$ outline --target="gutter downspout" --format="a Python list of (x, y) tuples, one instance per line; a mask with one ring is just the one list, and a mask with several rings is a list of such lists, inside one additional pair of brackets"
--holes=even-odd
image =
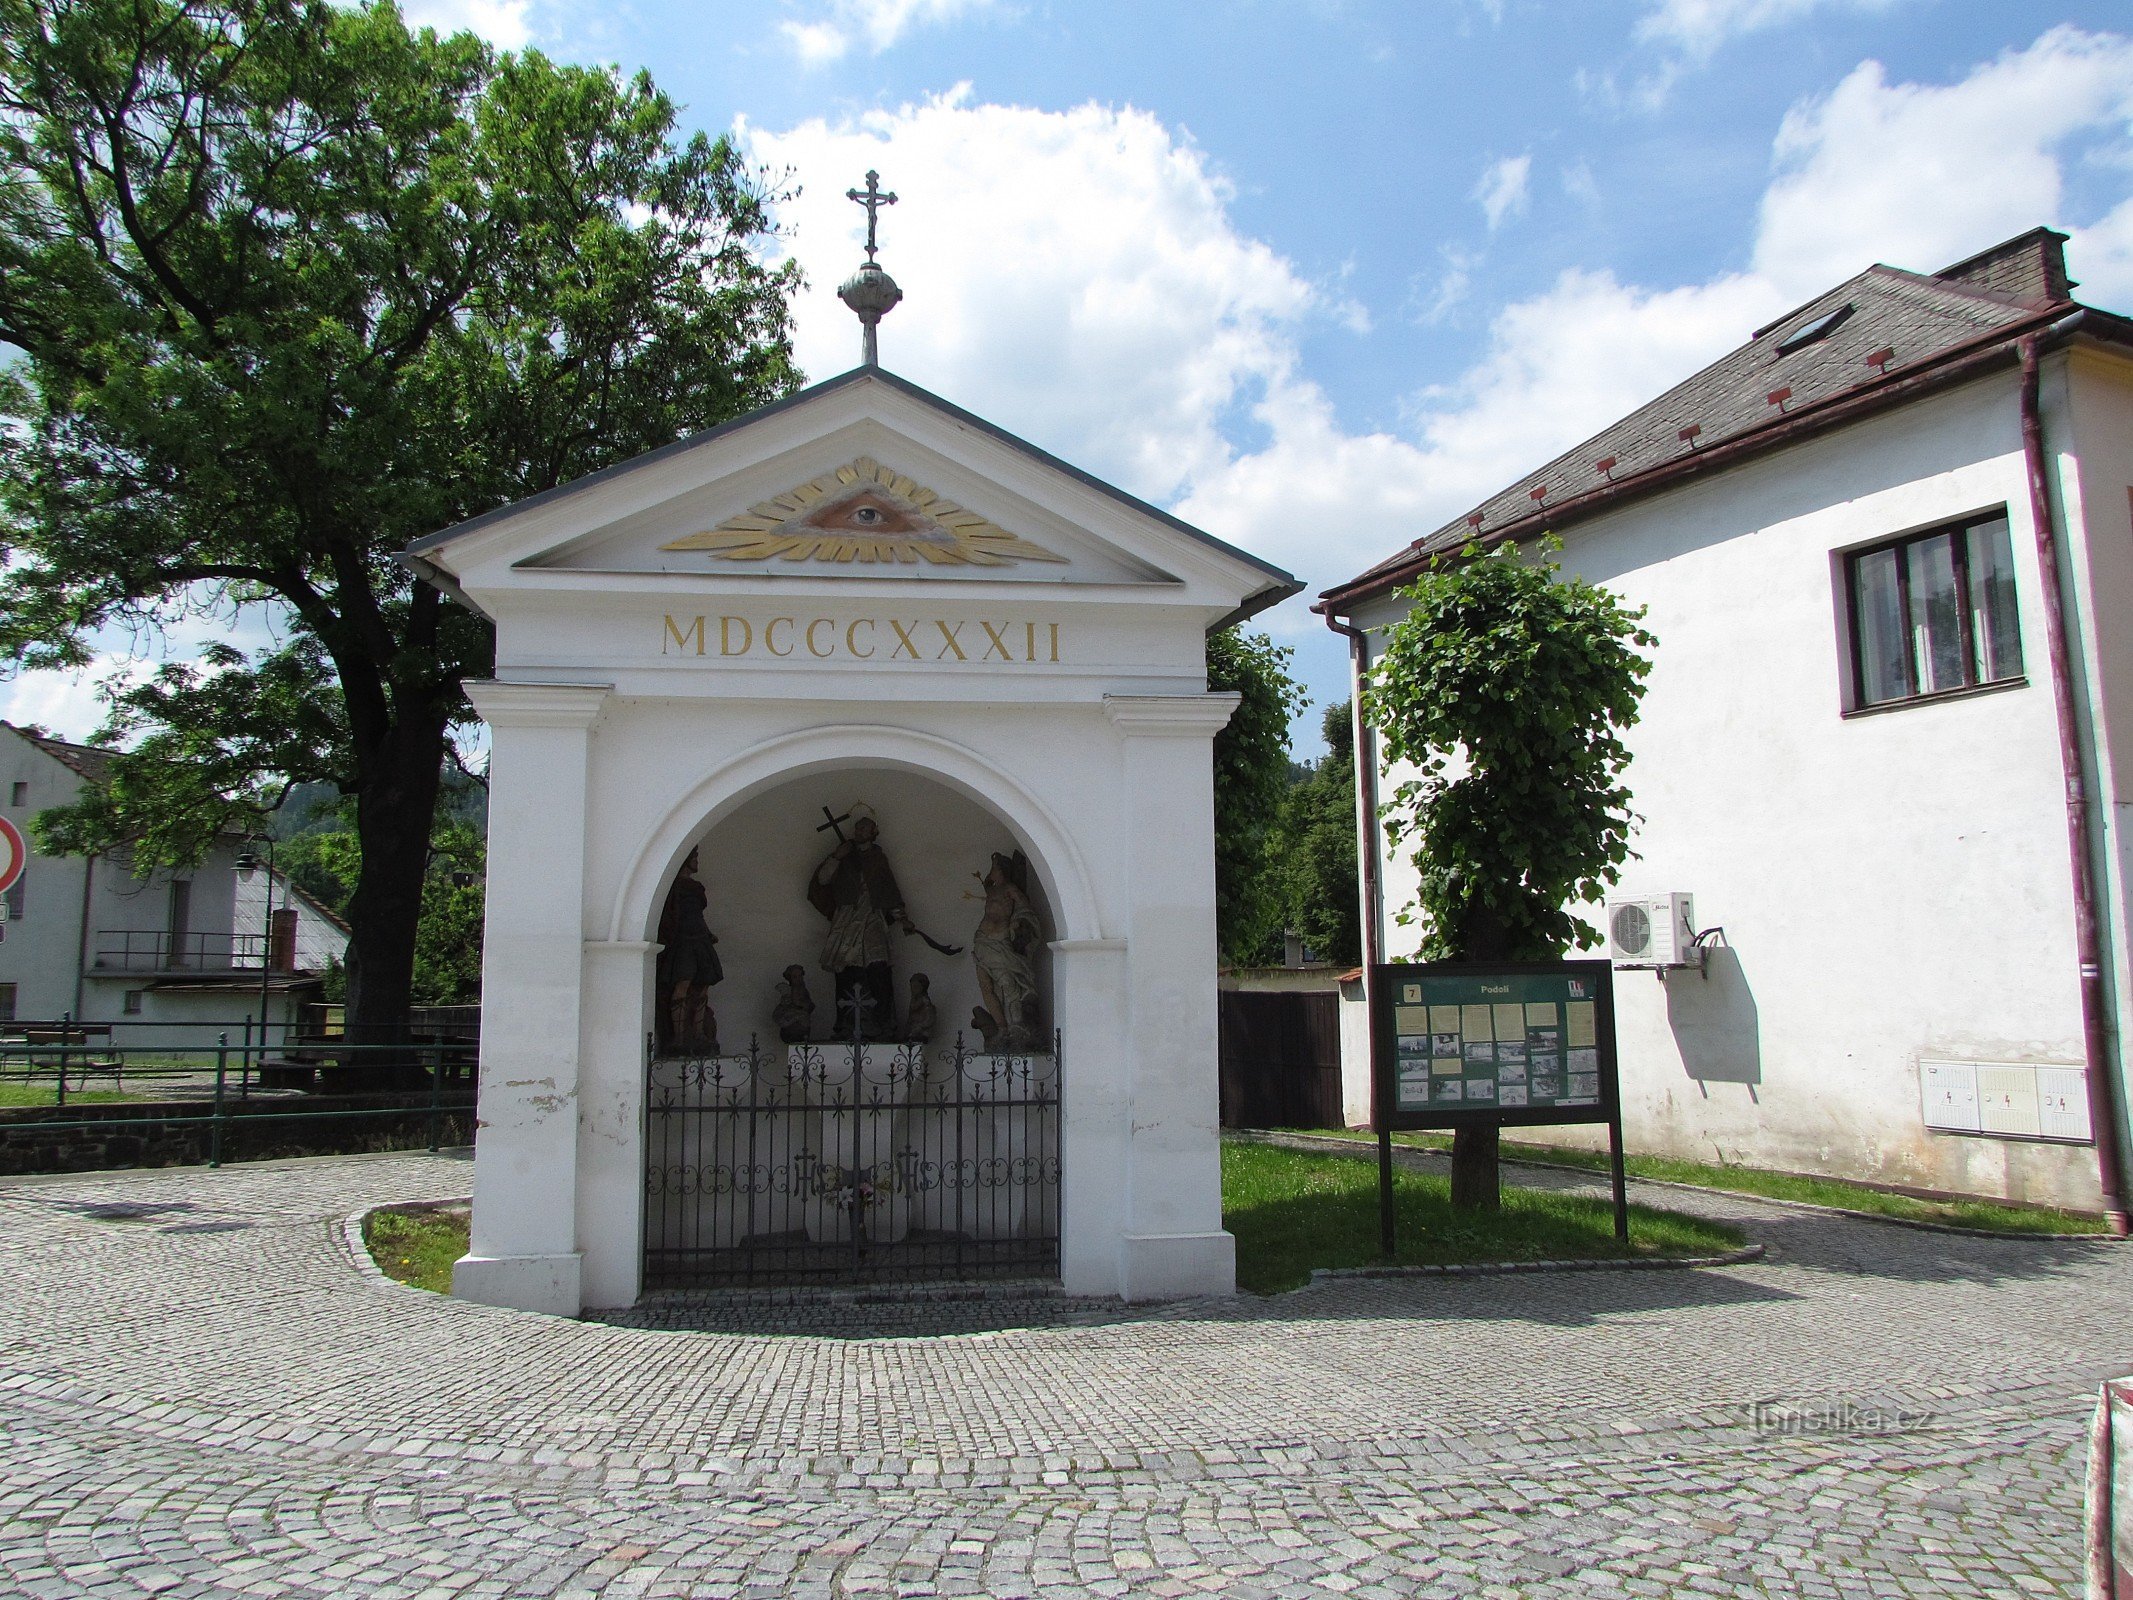
[(92, 853), (85, 858), (78, 947), (73, 990), (73, 1017), (78, 1022), (85, 1018), (85, 974), (91, 958), (92, 893), (94, 869), (99, 856)]
[[(2093, 863), (2090, 850), (2090, 800), (2073, 690), (2072, 666), (2040, 413), (2039, 339), (2035, 333), (2020, 340), (2019, 412), (2032, 519), (2035, 532), (2066, 801), (2088, 1097), (2105, 1215), (2112, 1233), (2127, 1236), (2129, 1223), (2120, 1182), (2117, 1105), (2107, 1021)], [(2053, 333), (2075, 320), (2071, 318), (2053, 326)]]

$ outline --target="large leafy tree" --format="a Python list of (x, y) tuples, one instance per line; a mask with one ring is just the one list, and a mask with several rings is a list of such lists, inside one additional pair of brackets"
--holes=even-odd
[[(1630, 756), (1620, 734), (1635, 723), (1655, 639), (1614, 596), (1582, 579), (1560, 574), (1553, 540), (1536, 549), (1472, 547), (1436, 562), (1401, 596), (1409, 611), (1390, 628), (1364, 689), (1365, 714), (1381, 735), (1384, 760), (1411, 770), (1381, 808), (1389, 841), (1407, 847), (1418, 876), (1417, 902), (1397, 916), (1402, 924), (1420, 923), (1420, 960), (1554, 960), (1599, 938), (1572, 910), (1600, 899), (1630, 855), (1631, 797), (1622, 777)], [(1454, 1136), (1453, 1199), (1469, 1206), (1495, 1206), (1499, 1197), (1496, 1129), (1461, 1128)]]
[(1213, 767), (1218, 945), (1224, 959), (1243, 964), (1257, 960), (1271, 934), (1278, 934), (1281, 911), (1266, 870), (1265, 842), (1290, 784), (1288, 722), (1306, 703), (1304, 693), (1286, 670), (1293, 653), (1262, 634), (1247, 634), (1234, 627), (1209, 635), (1206, 648), (1208, 686), (1213, 692), (1235, 691), (1242, 697), (1236, 712), (1214, 739)]
[(42, 823), (52, 844), (82, 850), (128, 840), (142, 862), (189, 861), (219, 829), (252, 825), (292, 782), (328, 780), (351, 798), (361, 867), (350, 901), (350, 1026), (357, 1038), (392, 1038), (409, 1002), (434, 807), (452, 732), (472, 717), (460, 685), (492, 660), (487, 627), (394, 564), (393, 553), (419, 535), (622, 459), (775, 397), (795, 384), (786, 317), (793, 274), (764, 268), (756, 251), (770, 197), (727, 142), (675, 136), (675, 107), (644, 78), (495, 53), (473, 36), (410, 32), (389, 0), (347, 9), (317, 0), (0, 0), (0, 337), (21, 352), (0, 393), (0, 642), (18, 665), (83, 666), (114, 625), (155, 631), (206, 614), (255, 622), (237, 640), (114, 692), (109, 736), (132, 742), (106, 786)]
[(1356, 787), (1351, 704), (1346, 700), (1325, 707), (1321, 724), (1327, 752), (1288, 792), (1266, 841), (1266, 872), (1283, 928), (1295, 931), (1316, 956), (1346, 967), (1361, 961), (1360, 889), (1358, 872)]

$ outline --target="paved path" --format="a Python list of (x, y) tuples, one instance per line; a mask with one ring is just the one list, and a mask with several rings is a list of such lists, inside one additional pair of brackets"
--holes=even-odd
[[(574, 1323), (468, 1306), (370, 1280), (349, 1259), (340, 1219), (373, 1202), (465, 1194), (471, 1169), (451, 1157), (400, 1156), (0, 1183), (0, 1593), (7, 1596), (720, 1597), (1115, 1596), (2078, 1595), (2080, 1453), (2093, 1384), (2133, 1365), (2133, 1248), (1968, 1239), (1660, 1191), (1643, 1198), (1734, 1217), (1771, 1248), (1765, 1261), (1727, 1270), (1351, 1282), (1101, 1324), (897, 1340), (694, 1333)], [(1755, 1427), (1758, 1400), (1791, 1426)]]

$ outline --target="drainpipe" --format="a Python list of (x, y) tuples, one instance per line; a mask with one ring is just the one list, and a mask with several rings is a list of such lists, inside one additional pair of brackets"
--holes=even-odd
[(98, 857), (93, 853), (84, 858), (84, 880), (82, 893), (80, 925), (73, 994), (73, 1016), (78, 1020), (85, 1018), (85, 976), (91, 957), (92, 892), (94, 869)]
[[(2113, 1234), (2127, 1236), (2128, 1222), (2120, 1182), (2116, 1089), (2108, 1033), (2093, 866), (2090, 847), (2090, 801), (2073, 688), (2073, 674), (2040, 413), (2039, 340), (2033, 333), (2020, 341), (2019, 411), (2032, 519), (2035, 532), (2065, 792), (2074, 902), (2087, 1087), (2105, 1216)], [(2064, 320), (2049, 332), (2069, 326)]]
[(1349, 638), (1354, 686), (1351, 708), (1357, 776), (1357, 822), (1360, 866), (1363, 877), (1362, 919), (1365, 996), (1370, 992), (1369, 967), (1382, 961), (1381, 936), (1382, 892), (1379, 873), (1378, 768), (1373, 730), (1364, 715), (1362, 685), (1369, 666), (1367, 634), (1362, 628), (1340, 621), (1329, 611), (1321, 613), (1330, 630)]

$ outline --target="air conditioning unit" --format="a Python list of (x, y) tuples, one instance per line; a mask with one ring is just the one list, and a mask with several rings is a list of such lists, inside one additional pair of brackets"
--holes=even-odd
[(1675, 892), (1610, 901), (1606, 907), (1609, 958), (1616, 967), (1662, 969), (1699, 965), (1695, 944), (1693, 895)]

